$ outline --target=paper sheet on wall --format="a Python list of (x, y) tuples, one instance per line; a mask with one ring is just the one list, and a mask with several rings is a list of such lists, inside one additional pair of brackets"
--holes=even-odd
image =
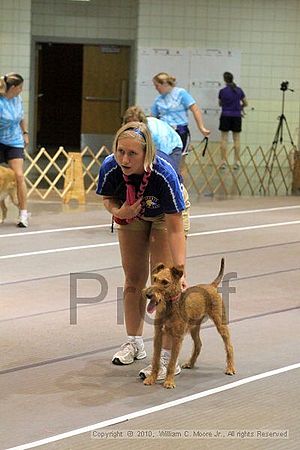
[[(205, 126), (211, 130), (211, 135), (210, 139), (215, 141), (219, 140), (219, 133), (218, 129), (219, 121), (220, 109), (218, 105), (218, 92), (224, 86), (223, 77), (223, 73), (226, 71), (233, 73), (235, 82), (239, 85), (241, 61), (240, 51), (236, 50), (204, 48), (138, 48), (137, 68), (136, 103), (142, 107), (147, 114), (150, 114), (150, 108), (155, 98), (158, 94), (153, 85), (152, 80), (154, 75), (160, 72), (166, 72), (175, 77), (177, 81), (177, 86), (187, 89), (194, 98), (202, 110)], [(193, 141), (201, 140), (202, 136), (197, 127), (191, 113), (190, 114), (189, 128), (190, 126)]]

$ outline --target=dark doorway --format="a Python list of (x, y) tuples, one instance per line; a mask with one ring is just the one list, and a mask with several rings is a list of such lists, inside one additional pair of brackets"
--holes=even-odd
[(65, 150), (80, 151), (81, 118), (83, 57), (83, 46), (79, 44), (68, 44), (38, 43), (38, 78), (37, 82), (38, 86), (37, 101), (37, 147), (47, 147), (47, 150), (55, 149), (59, 146), (64, 146)]

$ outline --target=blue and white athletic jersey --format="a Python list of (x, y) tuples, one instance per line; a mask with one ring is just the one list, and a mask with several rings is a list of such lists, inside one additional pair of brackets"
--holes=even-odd
[(22, 101), (21, 97), (19, 96), (9, 99), (3, 96), (0, 96), (0, 143), (13, 147), (24, 148), (24, 141), (22, 131), (20, 125), (21, 120), (24, 118), (24, 113)]
[[(145, 217), (155, 217), (165, 213), (169, 214), (181, 212), (185, 209), (185, 205), (181, 188), (177, 174), (170, 163), (158, 156), (156, 156), (148, 183), (143, 195), (142, 205), (145, 209), (143, 215)], [(113, 197), (123, 202), (126, 200), (126, 187), (121, 168), (117, 163), (113, 154), (106, 157), (103, 162), (100, 169), (97, 191), (96, 192), (100, 195)], [(138, 191), (143, 175), (129, 175), (129, 179)]]
[(154, 103), (151, 108), (151, 114), (155, 117), (165, 121), (170, 125), (174, 127), (178, 125), (188, 125), (188, 111), (191, 106), (197, 102), (194, 99), (184, 88), (174, 87), (169, 93), (160, 95), (155, 99)]
[(147, 117), (147, 124), (149, 129), (156, 148), (156, 150), (160, 151), (168, 155), (172, 153), (175, 148), (183, 148), (182, 140), (176, 131), (166, 122), (161, 120), (154, 117)]

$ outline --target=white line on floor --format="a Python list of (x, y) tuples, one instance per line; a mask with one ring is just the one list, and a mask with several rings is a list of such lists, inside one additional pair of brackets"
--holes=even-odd
[(289, 222), (283, 222), (277, 223), (265, 224), (250, 226), (231, 228), (224, 229), (218, 230), (207, 231), (195, 233), (192, 233), (188, 234), (188, 237), (191, 237), (205, 235), (216, 234), (232, 232), (243, 231), (251, 230), (255, 229), (268, 228), (274, 227), (291, 225), (300, 224), (300, 221), (291, 221)]
[(196, 215), (190, 216), (190, 218), (196, 218), (215, 217), (221, 216), (236, 215), (247, 214), (265, 212), (271, 212), (284, 210), (295, 209), (299, 209), (300, 205), (290, 205), (292, 206), (279, 207), (267, 208), (263, 209), (243, 210), (224, 212), (212, 213)]
[(53, 233), (72, 231), (84, 230), (102, 228), (108, 228), (112, 225), (110, 224), (104, 224), (100, 225), (93, 225), (83, 226), (73, 227), (59, 228), (34, 231), (23, 230), (23, 232), (6, 234), (0, 235), (0, 238), (16, 237), (20, 237), (36, 235), (42, 234)]
[[(54, 233), (64, 232), (69, 231), (77, 231), (91, 229), (103, 228), (107, 228), (111, 227), (111, 223), (106, 223), (108, 224), (96, 225), (80, 226), (74, 227), (58, 228), (42, 230), (34, 231), (23, 230), (17, 233), (12, 233), (4, 234), (0, 235), (0, 238), (23, 237), (41, 234)], [(300, 205), (293, 205), (291, 206), (279, 207), (267, 208), (263, 209), (243, 210), (223, 212), (203, 214), (197, 215), (191, 215), (190, 219), (217, 217), (236, 215), (248, 214), (265, 212), (269, 212), (285, 210), (294, 209), (299, 209)]]
[[(17, 258), (38, 255), (55, 253), (71, 251), (82, 250), (93, 248), (98, 248), (103, 247), (114, 246), (118, 245), (118, 242), (109, 242), (107, 243), (95, 244), (62, 248), (58, 248), (52, 249), (21, 253), (5, 255), (0, 256), (0, 260), (12, 259)], [(188, 237), (192, 237), (206, 235), (234, 232), (245, 231), (267, 228), (284, 226), (293, 225), (299, 225), (300, 221), (293, 221), (289, 222), (284, 222), (267, 224), (251, 226), (232, 228), (216, 230), (193, 233), (188, 234)]]
[[(176, 406), (180, 405), (202, 398), (222, 392), (260, 380), (300, 368), (300, 363), (295, 364), (291, 365), (269, 371), (252, 376), (227, 384), (198, 393), (159, 405), (141, 410), (121, 416), (110, 419), (88, 426), (80, 428), (54, 436), (11, 448), (5, 450), (25, 450), (69, 438), (113, 425), (160, 411)], [(148, 387), (144, 389), (152, 389)]]
[(24, 253), (12, 254), (8, 255), (0, 256), (0, 260), (7, 259), (17, 258), (22, 257), (37, 255), (63, 252), (81, 250), (95, 248), (103, 247), (114, 246), (118, 245), (118, 242), (108, 242), (110, 243), (94, 244), (82, 246), (78, 246), (62, 248), (58, 248), (46, 250), (37, 251)]

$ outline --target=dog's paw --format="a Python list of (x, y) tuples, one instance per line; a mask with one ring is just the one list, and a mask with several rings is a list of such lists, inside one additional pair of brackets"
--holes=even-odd
[(150, 375), (150, 376), (147, 377), (143, 382), (144, 385), (151, 385), (155, 384), (156, 381), (156, 377)]
[(188, 362), (187, 362), (181, 365), (183, 366), (180, 366), (184, 369), (191, 369), (193, 366)]
[(234, 367), (227, 367), (225, 371), (225, 374), (228, 375), (234, 375), (236, 372)]
[(173, 379), (166, 379), (163, 384), (163, 387), (168, 389), (172, 389), (176, 387), (176, 385)]

